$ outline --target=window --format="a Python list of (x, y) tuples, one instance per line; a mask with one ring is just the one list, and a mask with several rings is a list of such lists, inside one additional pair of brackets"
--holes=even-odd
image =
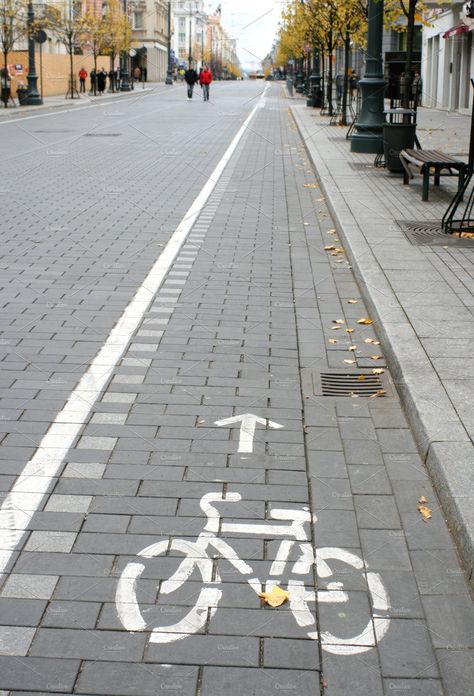
[(143, 14), (145, 13), (138, 11), (134, 11), (133, 14), (133, 28), (136, 29), (143, 29)]
[(180, 45), (181, 44), (186, 42), (186, 33), (180, 32), (178, 37)]

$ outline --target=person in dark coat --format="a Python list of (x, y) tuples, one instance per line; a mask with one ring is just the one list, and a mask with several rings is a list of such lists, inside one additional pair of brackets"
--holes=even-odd
[(99, 72), (97, 76), (97, 86), (99, 94), (102, 95), (105, 90), (106, 86), (106, 80), (107, 74), (104, 68), (102, 68)]
[(96, 94), (97, 80), (97, 76), (96, 72), (93, 68), (90, 73), (90, 84), (91, 82), (90, 89), (90, 94)]
[(194, 87), (197, 82), (199, 81), (199, 77), (197, 73), (192, 64), (190, 66), (185, 72), (184, 77), (187, 87), (188, 100), (192, 99)]

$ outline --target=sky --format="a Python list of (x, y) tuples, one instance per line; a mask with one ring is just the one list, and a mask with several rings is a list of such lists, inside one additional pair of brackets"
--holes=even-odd
[(271, 48), (278, 29), (278, 24), (280, 20), (282, 11), (286, 5), (286, 0), (216, 0), (208, 5), (208, 9), (215, 9), (220, 2), (222, 10), (222, 23), (232, 37), (238, 39), (237, 48), (240, 60), (245, 69), (261, 69), (260, 61), (267, 55)]

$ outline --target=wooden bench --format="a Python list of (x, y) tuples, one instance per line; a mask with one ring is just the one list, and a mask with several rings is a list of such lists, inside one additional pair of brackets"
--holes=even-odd
[[(434, 185), (439, 185), (441, 176), (458, 176), (458, 190), (461, 189), (465, 177), (467, 173), (467, 164), (437, 150), (407, 149), (401, 151), (399, 156), (404, 169), (404, 184), (408, 186), (410, 178), (414, 178), (410, 167), (412, 166), (417, 168), (423, 177), (422, 200), (427, 202), (429, 190), (429, 177), (434, 175)], [(441, 174), (442, 170), (447, 170), (447, 173)]]

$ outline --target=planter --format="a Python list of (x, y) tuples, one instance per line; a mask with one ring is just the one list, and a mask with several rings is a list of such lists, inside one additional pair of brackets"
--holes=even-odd
[(395, 124), (383, 124), (383, 133), (384, 155), (386, 166), (390, 172), (404, 172), (403, 167), (400, 161), (399, 156), (400, 151), (406, 149), (413, 149), (415, 142), (416, 128), (416, 124), (393, 123)]

